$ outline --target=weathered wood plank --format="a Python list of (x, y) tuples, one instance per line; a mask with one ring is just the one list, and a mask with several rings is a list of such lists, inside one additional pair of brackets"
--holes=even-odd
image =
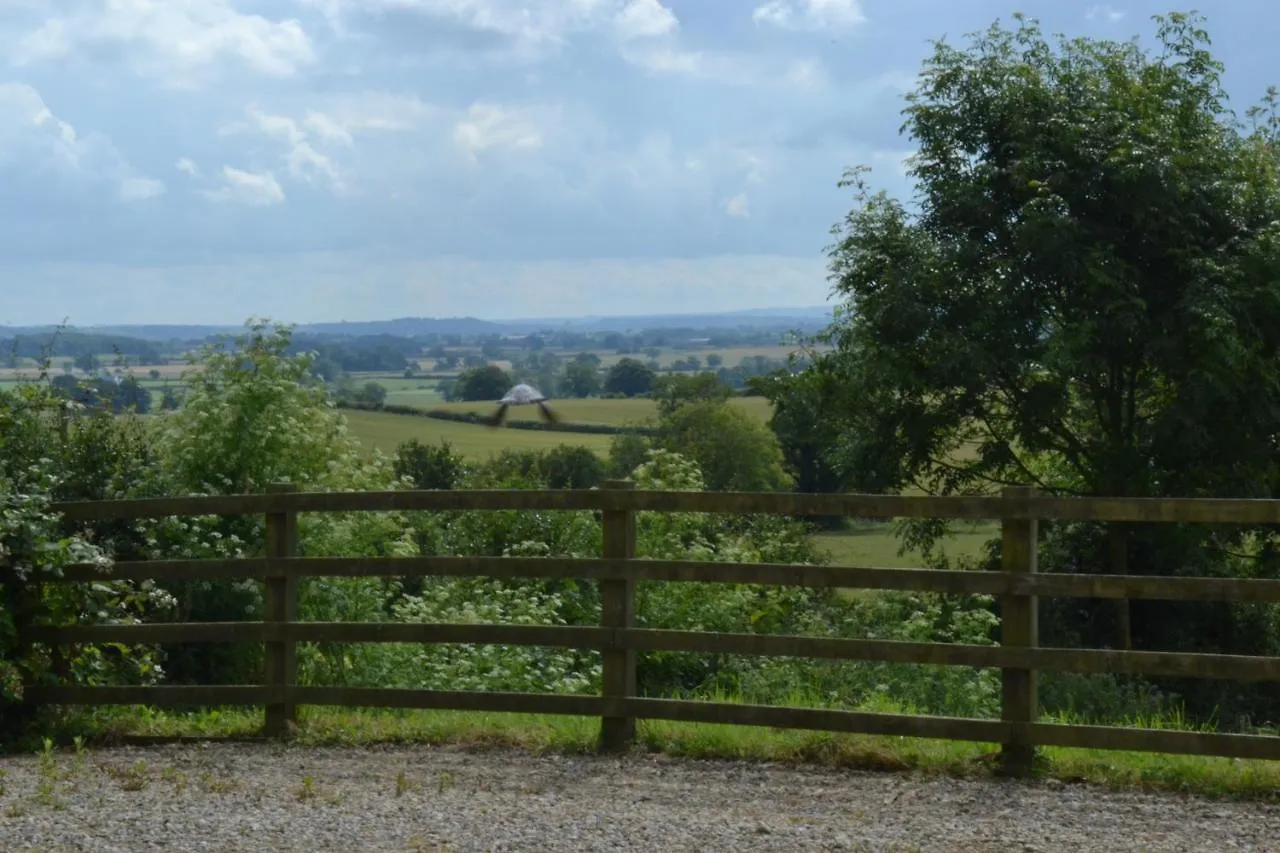
[(1038, 574), (1033, 577), (1011, 578), (1010, 593), (1050, 597), (1195, 601), (1225, 601), (1259, 603), (1280, 603), (1280, 580), (1237, 578), (1205, 578), (1156, 576)]
[(1099, 726), (1087, 726), (1035, 723), (1028, 727), (1027, 737), (1034, 743), (1042, 746), (1208, 756), (1242, 759), (1280, 760), (1280, 737), (1275, 736), (1157, 730)]
[(120, 643), (133, 645), (192, 643), (252, 643), (273, 641), (277, 635), (276, 626), (261, 622), (217, 622), (205, 623), (191, 622), (187, 623), (162, 623), (83, 625), (60, 627), (34, 627), (25, 632), (24, 636), (33, 642), (52, 644)]
[(1073, 672), (1078, 673), (1119, 673), (1140, 675), (1250, 681), (1280, 680), (1280, 658), (1269, 657), (1167, 652), (1127, 652), (1095, 649), (1028, 648), (962, 644), (683, 631), (656, 629), (633, 629), (617, 632), (612, 641), (642, 651), (656, 651), (855, 660), (911, 664)]
[(1038, 497), (1028, 504), (1013, 505), (1001, 496), (959, 496), (941, 497), (886, 495), (600, 490), (439, 490), (303, 493), (284, 495), (200, 496), (55, 504), (55, 510), (74, 521), (203, 515), (240, 515), (279, 512), (499, 510), (587, 510), (787, 514), (803, 516), (828, 515), (967, 519), (1034, 518), (1046, 520), (1212, 523), (1259, 525), (1280, 524), (1280, 501), (1267, 499), (1183, 498), (1163, 499)]
[(572, 558), (484, 557), (308, 557), (284, 561), (263, 559), (120, 562), (106, 576), (92, 565), (71, 565), (56, 582), (83, 582), (109, 577), (124, 579), (215, 579), (280, 577), (287, 573), (301, 577), (448, 576), (616, 580), (628, 578), (650, 581), (759, 584), (824, 588), (850, 588), (928, 591), (950, 594), (1023, 595), (1047, 597), (1116, 598), (1192, 601), (1230, 601), (1280, 604), (1280, 580), (1259, 579), (1089, 575), (1011, 575), (995, 572), (781, 564), (738, 564), (717, 562)]
[[(998, 743), (1016, 732), (1033, 744), (1044, 746), (1216, 756), (1245, 759), (1280, 760), (1280, 737), (1251, 735), (1168, 731), (1038, 723), (1028, 724), (946, 717), (930, 717), (659, 699), (609, 700), (601, 697), (548, 694), (427, 691), (385, 688), (295, 687), (292, 698), (299, 704), (347, 707), (407, 708), (591, 716), (622, 715), (652, 719)], [(223, 706), (264, 704), (278, 698), (273, 688), (260, 686), (69, 687), (28, 686), (29, 697), (42, 705), (146, 705), (159, 707), (185, 705)]]
[(286, 629), (295, 642), (353, 643), (401, 643), (535, 646), (583, 649), (617, 648), (613, 630), (595, 626), (551, 626), (529, 625), (364, 623), (304, 623), (295, 623)]
[(1094, 726), (1074, 726), (1040, 723), (1031, 724), (961, 718), (899, 715), (645, 698), (626, 701), (628, 711), (640, 718), (739, 725), (978, 742), (1002, 743), (1013, 737), (1035, 745), (1212, 756), (1247, 759), (1280, 760), (1280, 737), (1270, 736), (1170, 731)]
[[(1038, 568), (1038, 521), (1027, 518), (1002, 520), (1002, 572), (1012, 577), (1024, 579), (1036, 575)], [(1033, 650), (1039, 645), (1037, 597), (1011, 594), (1000, 597), (1001, 641), (1004, 648), (1025, 653)], [(1033, 724), (1038, 719), (1038, 673), (1033, 667), (1005, 667), (1002, 671), (1001, 719), (1006, 723)], [(1034, 769), (1035, 749), (1022, 728), (1014, 728), (1010, 737), (1003, 742), (1000, 757), (1000, 767), (1008, 775), (1024, 777), (1031, 775)], [(1035, 496), (1034, 489), (1027, 487), (1006, 487), (1002, 496), (1011, 502), (1031, 503)]]
[(190, 705), (217, 706), (262, 705), (282, 699), (281, 692), (276, 688), (260, 685), (217, 685), (109, 686), (54, 686), (32, 685), (25, 688), (27, 696), (34, 702), (41, 705), (141, 705), (163, 707)]
[(663, 699), (637, 698), (625, 702), (628, 712), (640, 718), (679, 721), (839, 732), (982, 742), (1000, 742), (1008, 733), (1007, 724), (998, 721), (947, 717), (915, 716), (833, 710)]
[(600, 716), (610, 709), (610, 703), (598, 696), (501, 692), (466, 692), (379, 688), (333, 687), (299, 687), (294, 690), (294, 697), (299, 704), (342, 707), (366, 707), (408, 709), (423, 709), (544, 714), (583, 716)]
[[(265, 681), (280, 691), (281, 701), (266, 705), (264, 732), (267, 737), (284, 738), (296, 725), (297, 709), (289, 694), (297, 679), (297, 656), (294, 642), (285, 629), (297, 619), (299, 611), (298, 577), (293, 571), (267, 577), (265, 585), (265, 620), (275, 626), (277, 635), (267, 644), (265, 662)], [(298, 516), (294, 511), (272, 512), (266, 516), (266, 550), (276, 566), (285, 565), (298, 555)], [(268, 489), (269, 493), (279, 495), (297, 493), (296, 485), (289, 483), (272, 483)]]
[(284, 626), (263, 622), (230, 622), (226, 623), (157, 623), (137, 625), (101, 625), (30, 629), (25, 636), (32, 641), (52, 644), (107, 642), (134, 644), (199, 642), (267, 642), (400, 643), (539, 646), (581, 649), (682, 652), (686, 653), (857, 660), (909, 664), (1028, 669), (1082, 673), (1115, 673), (1152, 676), (1251, 681), (1280, 680), (1280, 658), (1169, 652), (1129, 652), (1099, 649), (1021, 648), (979, 645), (647, 629), (615, 629), (592, 626), (540, 626), (522, 625), (299, 622)]
[(151, 579), (160, 580), (198, 580), (265, 579), (272, 570), (272, 561), (260, 558), (244, 559), (212, 559), (137, 561), (117, 561), (106, 573), (89, 564), (75, 564), (65, 567), (61, 578), (49, 578), (46, 582), (89, 582), (106, 579), (114, 579), (138, 581)]
[[(633, 628), (636, 616), (636, 580), (627, 571), (623, 578), (600, 580), (601, 610), (601, 626), (615, 632)], [(613, 644), (602, 654), (602, 693), (606, 699), (623, 700), (637, 694), (637, 658), (634, 648)], [(634, 559), (636, 542), (636, 513), (624, 510), (609, 510), (602, 514), (603, 537), (602, 554), (606, 559), (625, 562)], [(636, 731), (636, 718), (625, 716), (606, 716), (601, 719), (600, 749), (607, 752), (624, 752), (634, 742)], [(605, 484), (608, 489), (619, 490), (634, 489), (634, 483), (614, 480)]]

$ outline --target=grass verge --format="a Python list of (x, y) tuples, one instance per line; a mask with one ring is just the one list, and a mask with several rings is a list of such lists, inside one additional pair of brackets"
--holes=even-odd
[[(923, 739), (840, 734), (726, 725), (643, 720), (638, 723), (637, 750), (674, 757), (780, 763), (877, 772), (909, 772), (965, 778), (986, 777), (995, 774), (997, 745)], [(512, 748), (537, 754), (594, 752), (600, 724), (595, 718), (451, 711), (405, 711), (309, 707), (301, 709), (294, 745), (363, 747), (384, 744), (450, 745), (476, 749)], [(1041, 749), (1039, 780), (1053, 784), (1090, 783), (1115, 790), (1136, 789), (1280, 803), (1280, 762), (1046, 747)], [(92, 746), (106, 746), (134, 739), (256, 739), (264, 722), (262, 710), (212, 709), (185, 714), (138, 708), (114, 708), (74, 714), (62, 720), (57, 743), (71, 743), (77, 735)], [(30, 744), (14, 746), (29, 751)]]

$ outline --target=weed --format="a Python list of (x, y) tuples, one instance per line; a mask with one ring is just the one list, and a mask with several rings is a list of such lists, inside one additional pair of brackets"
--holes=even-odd
[(241, 788), (241, 783), (237, 780), (227, 777), (218, 777), (211, 773), (207, 772), (201, 774), (200, 779), (201, 788), (207, 793), (223, 794), (233, 792)]
[(300, 802), (305, 802), (313, 800), (317, 795), (317, 790), (315, 780), (309, 775), (303, 777), (301, 785), (295, 794), (295, 798)]
[(397, 775), (396, 780), (395, 792), (397, 797), (403, 796), (407, 793), (420, 787), (421, 786), (409, 779), (405, 771), (401, 770)]
[(150, 776), (147, 763), (140, 759), (127, 768), (111, 768), (108, 772), (117, 779), (120, 789), (126, 791), (139, 791), (145, 789), (149, 782)]
[(162, 770), (161, 777), (163, 780), (172, 784), (176, 793), (182, 793), (186, 788), (188, 784), (188, 779), (186, 774), (180, 771), (175, 766), (167, 766)]

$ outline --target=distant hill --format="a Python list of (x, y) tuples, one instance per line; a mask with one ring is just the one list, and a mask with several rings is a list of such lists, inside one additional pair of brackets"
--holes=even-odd
[[(545, 329), (568, 329), (584, 332), (626, 332), (662, 328), (724, 329), (739, 328), (815, 331), (830, 323), (831, 308), (823, 306), (748, 310), (716, 313), (511, 319), (495, 321), (471, 317), (449, 318), (401, 318), (373, 321), (297, 324), (296, 331), (300, 334), (323, 336), (393, 335), (406, 337), (433, 334), (473, 336), (491, 334), (525, 334)], [(75, 331), (89, 334), (118, 336), (156, 342), (197, 341), (218, 335), (238, 333), (242, 327), (232, 326), (160, 324), (73, 326)], [(54, 330), (53, 326), (23, 327), (0, 326), (0, 339), (29, 335), (47, 336)]]

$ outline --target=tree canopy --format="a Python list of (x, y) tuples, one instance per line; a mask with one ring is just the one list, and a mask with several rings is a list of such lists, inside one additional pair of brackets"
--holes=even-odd
[(963, 50), (939, 42), (907, 104), (905, 129), (919, 149), (908, 170), (917, 187), (915, 210), (867, 187), (862, 170), (851, 170), (843, 184), (856, 189), (857, 205), (837, 228), (830, 256), (835, 288), (846, 306), (830, 333), (845, 380), (848, 424), (835, 454), (854, 478), (893, 488), (913, 483), (936, 493), (981, 490), (1000, 483), (1032, 483), (1061, 494), (1271, 496), (1278, 482), (1274, 441), (1280, 421), (1280, 204), (1273, 96), (1247, 129), (1228, 110), (1220, 82), (1221, 66), (1206, 49), (1207, 36), (1187, 14), (1158, 18), (1159, 52), (1150, 56), (1134, 42), (1046, 39), (1034, 23), (1020, 17), (1012, 31), (995, 24)]
[[(1280, 160), (1276, 143), (1278, 95), (1273, 88), (1242, 122), (1228, 107), (1218, 62), (1196, 16), (1173, 14), (1157, 19), (1155, 51), (1131, 42), (1045, 37), (1035, 23), (1018, 15), (1011, 29), (997, 23), (959, 48), (939, 41), (906, 102), (904, 131), (917, 149), (907, 168), (916, 189), (910, 204), (871, 190), (864, 168), (849, 170), (840, 185), (854, 189), (856, 204), (834, 229), (829, 254), (834, 291), (843, 301), (825, 338), (835, 349), (811, 367), (806, 382), (822, 421), (820, 459), (854, 490), (916, 489), (935, 494), (990, 492), (1005, 484), (1027, 484), (1065, 495), (1278, 497), (1280, 471)], [(1280, 577), (1280, 547), (1272, 530), (1046, 524), (1041, 570)], [(1045, 642), (1268, 654), (1276, 641), (1264, 610), (1161, 602), (1073, 603), (1050, 600), (1041, 609)], [(1192, 692), (1202, 711), (1234, 704), (1216, 689)], [(932, 542), (940, 526), (922, 523), (909, 526), (915, 542)], [(792, 440), (787, 458), (803, 460), (806, 448)], [(774, 428), (790, 426), (785, 406)]]
[(604, 385), (606, 392), (630, 396), (642, 395), (649, 392), (656, 377), (655, 371), (641, 361), (631, 358), (622, 358), (608, 370)]
[(463, 372), (458, 378), (452, 392), (453, 397), (462, 401), (495, 401), (503, 397), (512, 385), (511, 377), (497, 365), (487, 365)]

